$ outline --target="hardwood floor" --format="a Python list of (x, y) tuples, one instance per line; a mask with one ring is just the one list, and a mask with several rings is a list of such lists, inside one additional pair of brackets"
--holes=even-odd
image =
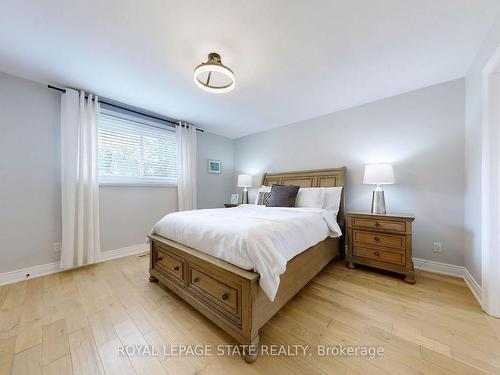
[(0, 287), (0, 374), (195, 374), (339, 374), (465, 374), (500, 373), (500, 320), (485, 315), (462, 280), (417, 271), (417, 285), (409, 285), (394, 276), (360, 268), (349, 271), (342, 262), (330, 264), (274, 317), (261, 331), (261, 344), (308, 345), (313, 349), (318, 345), (369, 346), (384, 347), (384, 355), (373, 359), (367, 357), (319, 356), (272, 357), (263, 355), (253, 364), (247, 364), (239, 356), (190, 356), (184, 357), (118, 355), (118, 347), (122, 345), (153, 345), (157, 348), (174, 344), (235, 344), (232, 339), (180, 299), (157, 284), (148, 282), (148, 257), (131, 256), (71, 271)]

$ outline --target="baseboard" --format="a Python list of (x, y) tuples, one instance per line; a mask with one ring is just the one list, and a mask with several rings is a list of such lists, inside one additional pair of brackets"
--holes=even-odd
[(55, 263), (50, 263), (21, 269), (7, 272), (0, 274), (0, 286), (38, 277), (39, 277), (55, 273), (61, 271), (59, 266), (59, 262), (53, 262)]
[(440, 274), (462, 278), (464, 277), (464, 267), (438, 262), (416, 258), (413, 258), (414, 266), (417, 269), (434, 273)]
[[(51, 263), (45, 264), (2, 273), (0, 275), (0, 286), (39, 277), (61, 272), (62, 270), (59, 265), (59, 262), (55, 262)], [(137, 254), (148, 252), (148, 244), (139, 244), (141, 245), (136, 245), (108, 251), (101, 252), (101, 262)]]
[(462, 278), (465, 282), (469, 288), (479, 304), (481, 305), (481, 300), (482, 290), (479, 284), (469, 272), (465, 267), (438, 262), (415, 258), (413, 258), (414, 266), (417, 269), (429, 272), (451, 276)]
[(464, 277), (463, 277), (465, 281), (472, 293), (475, 297), (477, 301), (481, 304), (482, 288), (476, 280), (465, 267), (464, 269)]
[(113, 250), (101, 252), (101, 261), (105, 261), (119, 258), (127, 256), (134, 255), (147, 252), (149, 248), (147, 244), (141, 244), (139, 245), (131, 246)]

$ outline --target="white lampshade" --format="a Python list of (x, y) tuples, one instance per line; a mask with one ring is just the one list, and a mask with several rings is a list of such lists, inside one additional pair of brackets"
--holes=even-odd
[(395, 182), (394, 173), (392, 164), (370, 164), (365, 166), (364, 176), (363, 183), (366, 184), (394, 184)]
[(253, 185), (253, 178), (251, 175), (241, 174), (239, 176), (238, 174), (238, 179), (237, 186), (246, 188), (254, 186)]

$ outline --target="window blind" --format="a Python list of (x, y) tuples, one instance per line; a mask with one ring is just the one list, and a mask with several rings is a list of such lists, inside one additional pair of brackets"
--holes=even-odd
[(98, 162), (99, 182), (104, 183), (143, 184), (175, 184), (177, 180), (176, 139), (175, 131), (165, 128), (158, 124), (142, 119), (107, 110), (101, 109), (98, 126)]

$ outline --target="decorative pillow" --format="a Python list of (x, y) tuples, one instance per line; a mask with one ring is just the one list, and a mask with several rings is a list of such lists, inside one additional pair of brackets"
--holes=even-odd
[(269, 193), (271, 192), (271, 187), (270, 187), (263, 185), (259, 188), (257, 195), (255, 199), (255, 203), (253, 203), (257, 205), (260, 204), (262, 205), (264, 203), (259, 203), (259, 201), (260, 193), (264, 192)]
[(291, 185), (274, 185), (273, 183), (271, 190), (271, 194), (267, 207), (294, 207), (296, 198), (300, 187)]
[(260, 191), (257, 198), (257, 205), (266, 205), (266, 207), (268, 203), (271, 195), (271, 192)]
[(324, 192), (324, 188), (300, 188), (298, 192), (297, 197), (295, 203), (295, 207), (304, 207), (319, 208), (323, 208)]

